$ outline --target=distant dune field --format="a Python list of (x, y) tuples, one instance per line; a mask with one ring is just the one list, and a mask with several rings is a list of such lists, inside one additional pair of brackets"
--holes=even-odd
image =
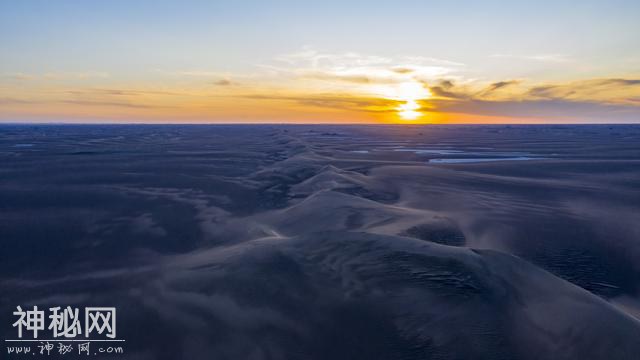
[(0, 337), (14, 336), (12, 312), (17, 305), (117, 306), (119, 337), (126, 339), (126, 359), (637, 359), (640, 355), (640, 126), (299, 126), (1, 125), (0, 138)]

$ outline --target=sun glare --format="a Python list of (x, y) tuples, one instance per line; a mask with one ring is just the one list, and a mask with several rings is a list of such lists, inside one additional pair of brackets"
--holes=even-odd
[(394, 86), (384, 88), (384, 96), (390, 99), (400, 101), (401, 103), (393, 109), (402, 120), (415, 120), (424, 115), (420, 110), (419, 100), (429, 98), (431, 95), (429, 91), (420, 83), (416, 81), (407, 81)]
[(423, 114), (417, 111), (420, 107), (418, 103), (414, 100), (408, 100), (403, 104), (399, 105), (396, 109), (397, 112), (400, 117), (405, 120), (414, 120), (418, 118)]

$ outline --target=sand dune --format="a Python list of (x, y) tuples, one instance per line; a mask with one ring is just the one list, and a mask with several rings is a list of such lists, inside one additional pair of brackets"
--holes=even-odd
[[(640, 265), (640, 128), (635, 126), (413, 127), (247, 126), (44, 126), (40, 127), (6, 126), (0, 137), (0, 291), (0, 330), (6, 339), (13, 335), (11, 312), (18, 305), (117, 306), (120, 336), (127, 340), (128, 358), (157, 359), (635, 359), (640, 352), (639, 287)], [(428, 161), (461, 158), (505, 159), (505, 161)], [(514, 153), (526, 153), (537, 160), (507, 161)]]

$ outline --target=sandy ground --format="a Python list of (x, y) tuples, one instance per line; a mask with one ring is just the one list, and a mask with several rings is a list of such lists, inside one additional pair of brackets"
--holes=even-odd
[(638, 359), (640, 349), (640, 126), (20, 126), (2, 125), (0, 131), (0, 338), (16, 338), (12, 312), (16, 306), (117, 306), (118, 337), (126, 340), (126, 359)]

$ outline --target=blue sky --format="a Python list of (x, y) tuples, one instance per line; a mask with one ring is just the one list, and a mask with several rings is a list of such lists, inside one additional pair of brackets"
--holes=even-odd
[[(82, 101), (60, 97), (63, 92), (102, 88), (143, 91), (153, 89), (180, 92), (183, 96), (239, 96), (242, 92), (236, 87), (228, 95), (206, 87), (204, 82), (238, 79), (235, 83), (245, 85), (245, 93), (272, 93), (277, 83), (279, 92), (303, 94), (349, 93), (354, 96), (377, 96), (361, 89), (328, 84), (326, 77), (321, 84), (295, 75), (310, 69), (299, 64), (284, 71), (278, 59), (312, 49), (315, 53), (335, 56), (349, 54), (387, 59), (390, 65), (407, 65), (411, 58), (420, 58), (422, 67), (426, 58), (453, 65), (451, 71), (432, 79), (424, 74), (411, 80), (429, 87), (442, 81), (453, 81), (468, 92), (493, 83), (515, 80), (529, 87), (553, 84), (566, 84), (599, 79), (638, 79), (640, 71), (640, 1), (622, 1), (350, 1), (44, 1), (0, 1), (0, 98), (0, 118), (24, 117), (28, 119), (48, 118), (46, 113), (32, 114), (19, 109), (18, 103), (45, 103), (53, 108), (49, 117), (92, 115), (88, 108), (77, 113), (60, 111), (60, 101), (69, 106)], [(358, 60), (347, 64), (341, 61), (317, 70), (321, 72), (345, 72), (347, 66), (358, 67)], [(203, 111), (192, 114), (196, 120), (217, 120), (217, 115)], [(631, 100), (636, 98), (636, 88), (623, 90), (614, 88), (612, 94), (630, 93)], [(202, 84), (188, 75), (188, 81), (179, 74), (203, 74)], [(586, 100), (593, 102), (612, 97), (600, 94)], [(103, 109), (96, 109), (100, 119), (108, 119)], [(153, 99), (147, 106), (157, 106), (163, 99)], [(97, 102), (117, 104), (113, 99), (101, 99)], [(221, 99), (212, 99), (212, 108), (218, 106)], [(278, 112), (271, 108), (269, 121)], [(170, 106), (182, 106), (173, 98)], [(356, 73), (368, 68), (353, 68)], [(144, 118), (153, 119), (150, 111)], [(182, 102), (186, 107), (192, 100)]]

